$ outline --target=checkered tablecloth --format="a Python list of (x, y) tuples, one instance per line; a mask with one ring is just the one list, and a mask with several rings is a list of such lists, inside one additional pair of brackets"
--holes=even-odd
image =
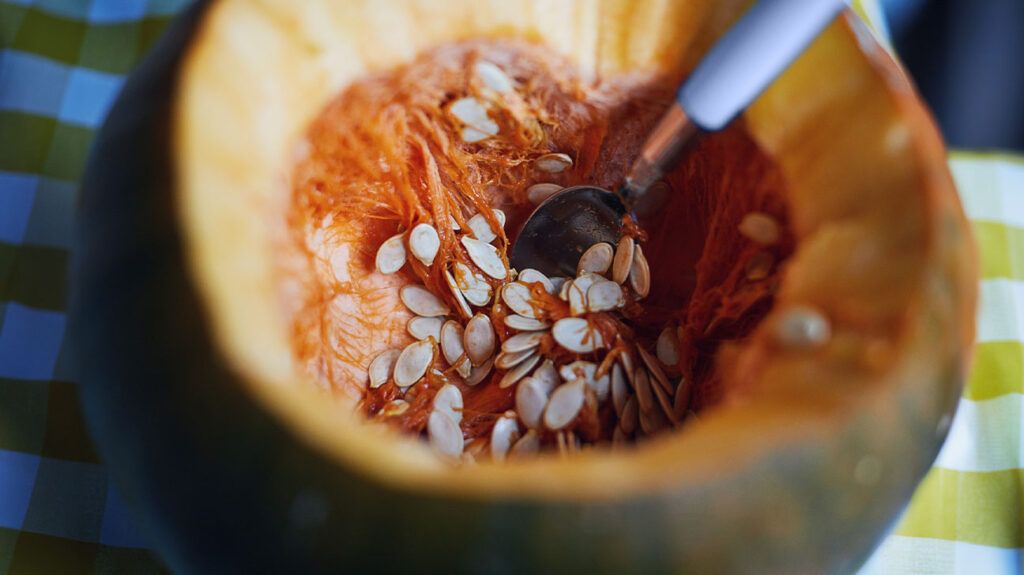
[[(128, 72), (187, 0), (0, 0), (0, 574), (146, 573), (163, 571), (137, 531), (89, 440), (80, 411), (75, 378), (68, 365), (64, 347), (66, 280), (75, 197), (91, 139)], [(865, 573), (1021, 573), (1024, 542), (1024, 416), (1024, 162), (1007, 156), (956, 154), (950, 160), (982, 251), (982, 277), (977, 358), (947, 445), (892, 534), (864, 568)], [(875, 4), (855, 2), (857, 8), (882, 33)]]

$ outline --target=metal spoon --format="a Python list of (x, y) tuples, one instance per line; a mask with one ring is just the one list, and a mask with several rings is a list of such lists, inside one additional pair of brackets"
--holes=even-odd
[(721, 130), (753, 102), (804, 50), (844, 7), (844, 0), (760, 0), (711, 50), (679, 90), (675, 101), (651, 133), (617, 194), (594, 186), (578, 186), (564, 189), (540, 204), (524, 224), (511, 251), (511, 265), (517, 269), (534, 268), (546, 274), (575, 276), (577, 262), (586, 249), (599, 242), (618, 243), (624, 218), (644, 196), (647, 189), (676, 164), (693, 142), (704, 133)]

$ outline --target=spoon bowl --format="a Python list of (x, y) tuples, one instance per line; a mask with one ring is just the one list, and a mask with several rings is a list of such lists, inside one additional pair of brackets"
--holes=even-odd
[(517, 270), (533, 268), (549, 276), (576, 277), (576, 264), (585, 250), (597, 243), (606, 242), (615, 247), (621, 234), (623, 221), (629, 212), (618, 194), (598, 187), (584, 185), (567, 188), (547, 199), (538, 206), (526, 221), (513, 245), (510, 256), (510, 263)]

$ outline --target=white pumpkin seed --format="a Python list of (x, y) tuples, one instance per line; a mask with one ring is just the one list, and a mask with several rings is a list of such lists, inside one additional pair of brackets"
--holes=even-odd
[(653, 435), (668, 427), (669, 423), (661, 409), (655, 409), (649, 412), (639, 411), (639, 418), (640, 426), (646, 435)]
[(586, 320), (578, 318), (563, 318), (554, 324), (552, 328), (552, 335), (557, 343), (570, 351), (577, 353), (590, 353), (605, 346), (603, 338), (599, 331), (592, 328)]
[(520, 381), (515, 393), (516, 409), (520, 419), (529, 428), (534, 429), (540, 426), (542, 415), (547, 404), (551, 388), (535, 377), (529, 376)]
[(611, 245), (604, 242), (593, 245), (584, 252), (577, 264), (577, 275), (581, 275), (587, 272), (597, 274), (605, 274), (611, 266), (614, 255), (614, 251)]
[(552, 286), (552, 289), (549, 293), (553, 294), (560, 293), (563, 287), (569, 280), (568, 278), (557, 276), (549, 278), (549, 280)]
[(786, 347), (797, 349), (808, 349), (820, 347), (827, 343), (831, 336), (831, 329), (828, 319), (816, 309), (805, 305), (795, 305), (781, 311), (775, 322), (775, 338)]
[(486, 361), (494, 354), (496, 343), (496, 336), (490, 318), (483, 314), (477, 313), (466, 325), (463, 342), (466, 352), (474, 366), (482, 365)]
[(507, 277), (508, 273), (503, 262), (500, 257), (496, 248), (490, 244), (467, 236), (463, 236), (460, 241), (467, 251), (470, 258), (477, 267), (486, 274), (494, 279), (503, 280)]
[(597, 364), (588, 361), (578, 360), (562, 366), (558, 370), (559, 374), (563, 380), (567, 382), (582, 379), (589, 381), (593, 380), (597, 370)]
[(460, 231), (461, 227), (459, 223), (453, 216), (449, 215), (449, 220), (451, 228), (455, 231)]
[(492, 288), (483, 275), (473, 270), (468, 266), (460, 262), (456, 262), (454, 277), (459, 290), (468, 302), (476, 306), (481, 307), (487, 305), (490, 301), (493, 292)]
[(564, 188), (560, 185), (552, 183), (539, 183), (531, 186), (527, 189), (527, 199), (534, 205), (539, 205), (559, 192)]
[(690, 395), (686, 384), (687, 380), (683, 377), (677, 385), (673, 403), (673, 413), (676, 419), (680, 421), (687, 416), (689, 405)]
[(402, 350), (395, 364), (393, 377), (395, 384), (402, 388), (407, 388), (419, 381), (425, 374), (428, 368), (434, 359), (434, 350), (435, 340), (428, 338), (427, 340), (419, 341), (411, 344)]
[(500, 93), (506, 93), (512, 91), (514, 87), (512, 80), (506, 75), (500, 67), (488, 61), (478, 61), (474, 66), (474, 71), (477, 77), (482, 81), (485, 86), (494, 91)]
[(530, 373), (540, 360), (540, 355), (531, 350), (531, 354), (508, 371), (502, 378), (499, 383), (499, 388), (507, 388), (513, 385)]
[(449, 108), (450, 113), (465, 124), (462, 134), (464, 141), (478, 141), (497, 134), (499, 130), (498, 126), (489, 116), (486, 108), (477, 98), (465, 97), (454, 101)]
[(411, 230), (409, 237), (409, 249), (416, 258), (422, 263), (427, 266), (432, 265), (440, 247), (440, 240), (437, 231), (432, 225), (425, 223), (420, 223)]
[(393, 274), (402, 268), (406, 262), (407, 257), (404, 242), (403, 234), (397, 234), (382, 243), (377, 252), (375, 260), (375, 264), (377, 271), (383, 274)]
[(558, 387), (552, 395), (544, 412), (543, 421), (545, 426), (551, 430), (559, 430), (570, 424), (577, 416), (583, 406), (585, 395), (584, 391), (586, 383), (582, 380), (577, 380)]
[(445, 320), (441, 317), (421, 317), (417, 316), (410, 319), (407, 323), (407, 332), (413, 337), (418, 340), (423, 340), (433, 336), (435, 340), (441, 341), (440, 335), (441, 327)]
[(458, 307), (459, 311), (463, 318), (468, 318), (472, 316), (472, 311), (457, 284), (456, 280), (449, 270), (445, 270), (445, 279), (451, 293)]
[(619, 425), (625, 433), (630, 434), (635, 432), (638, 422), (639, 409), (637, 400), (635, 395), (632, 395), (626, 399), (622, 412), (620, 416)]
[(776, 220), (770, 215), (760, 212), (751, 212), (746, 214), (738, 226), (738, 229), (741, 234), (751, 240), (762, 245), (772, 245), (779, 241), (781, 234), (780, 227)]
[(639, 408), (642, 413), (648, 413), (656, 409), (655, 400), (652, 389), (649, 375), (645, 368), (639, 366), (634, 375), (634, 389), (636, 393)]
[(503, 352), (508, 353), (514, 353), (534, 349), (539, 346), (543, 338), (546, 334), (543, 332), (525, 332), (513, 336), (504, 341), (501, 347)]
[(587, 312), (587, 306), (586, 291), (574, 281), (566, 284), (567, 286), (568, 302), (570, 306), (570, 314), (574, 316), (582, 315)]
[(464, 447), (464, 437), (459, 425), (443, 412), (435, 411), (430, 414), (427, 427), (430, 444), (434, 451), (443, 456), (456, 459), (461, 457)]
[(621, 307), (626, 304), (621, 286), (617, 283), (610, 281), (602, 281), (592, 284), (587, 292), (586, 301), (588, 310), (592, 312), (598, 312), (607, 311)]
[(532, 375), (534, 379), (538, 380), (548, 395), (558, 385), (561, 383), (559, 376), (553, 362), (550, 359), (543, 362)]
[(388, 381), (391, 377), (396, 362), (402, 350), (387, 350), (377, 355), (371, 362), (368, 368), (368, 372), (371, 388), (378, 388)]
[[(491, 227), (491, 225), (483, 214), (476, 214), (467, 223), (471, 234), (477, 240), (489, 243), (499, 236)], [(504, 227), (506, 219), (503, 210), (494, 209), (493, 212), (500, 225)]]
[(502, 352), (497, 355), (495, 359), (495, 366), (499, 369), (510, 369), (535, 354), (535, 349), (533, 348), (528, 349), (515, 352)]
[(423, 286), (410, 284), (402, 287), (400, 291), (400, 298), (407, 308), (415, 314), (422, 317), (435, 317), (448, 315), (451, 309), (439, 298)]
[(622, 417), (624, 407), (631, 394), (622, 367), (618, 364), (614, 364), (611, 370), (611, 393), (615, 410), (618, 417)]
[(567, 302), (569, 299), (569, 292), (572, 288), (574, 282), (570, 279), (566, 279), (562, 284), (558, 290), (560, 299)]
[(438, 391), (433, 400), (432, 407), (433, 411), (443, 413), (452, 419), (456, 424), (462, 422), (463, 397), (460, 390), (455, 386), (451, 384), (444, 384)]
[(471, 372), (468, 378), (466, 378), (466, 384), (470, 386), (475, 386), (482, 382), (490, 373), (492, 371), (494, 363), (493, 359), (489, 359), (479, 366), (472, 368)]
[(442, 325), (441, 332), (441, 348), (444, 356), (449, 365), (454, 366), (462, 377), (468, 377), (470, 366), (461, 364), (466, 354), (463, 344), (463, 327), (457, 322), (453, 320), (449, 320)]
[(541, 272), (530, 268), (528, 268), (521, 271), (517, 277), (517, 281), (524, 284), (541, 283), (547, 293), (551, 294), (555, 293), (554, 287), (549, 278)]
[(386, 417), (393, 417), (401, 415), (407, 411), (410, 407), (410, 404), (404, 400), (400, 399), (395, 399), (384, 405), (379, 414), (380, 415)]
[(532, 301), (533, 297), (529, 287), (521, 283), (514, 282), (505, 285), (501, 291), (501, 297), (503, 302), (515, 313), (522, 316), (536, 319), (539, 311), (533, 306)]
[(655, 383), (669, 394), (673, 394), (674, 390), (666, 375), (655, 357), (653, 356), (643, 348), (638, 346), (637, 349), (645, 366), (646, 366), (649, 374), (652, 378), (652, 383)]
[(534, 167), (541, 172), (550, 173), (559, 173), (573, 166), (573, 160), (569, 155), (562, 153), (548, 153), (537, 158), (534, 162)]
[(634, 249), (634, 256), (629, 275), (630, 284), (638, 298), (644, 298), (649, 294), (650, 286), (650, 272), (648, 263), (643, 253), (641, 246), (636, 245)]
[(514, 457), (524, 457), (529, 456), (538, 452), (540, 448), (540, 435), (534, 430), (530, 428), (513, 446), (510, 453)]
[(612, 267), (612, 279), (617, 283), (621, 284), (625, 282), (629, 275), (630, 270), (633, 264), (635, 246), (635, 242), (633, 238), (629, 236), (624, 236), (619, 241), (615, 254)]
[(651, 388), (666, 420), (667, 420), (674, 426), (678, 426), (679, 422), (675, 416), (672, 401), (667, 392), (658, 385), (650, 385)]
[(515, 314), (505, 316), (504, 321), (505, 325), (512, 329), (520, 331), (542, 331), (548, 329), (551, 325), (550, 323), (535, 319)]
[(679, 361), (679, 343), (676, 330), (669, 326), (663, 329), (658, 338), (656, 346), (656, 353), (659, 361), (664, 365), (671, 369), (675, 369)]
[(504, 461), (508, 452), (512, 446), (519, 438), (519, 431), (515, 412), (507, 412), (496, 421), (492, 431), (490, 441), (492, 458), (496, 461)]
[(632, 356), (628, 351), (623, 351), (618, 357), (619, 363), (623, 366), (627, 381), (631, 388), (634, 384), (633, 380), (635, 371), (635, 365)]

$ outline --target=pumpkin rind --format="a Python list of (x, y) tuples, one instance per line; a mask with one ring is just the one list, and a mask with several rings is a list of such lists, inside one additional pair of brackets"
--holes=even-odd
[[(750, 401), (708, 413), (684, 433), (630, 453), (450, 471), (416, 446), (340, 418), (317, 394), (303, 392), (293, 369), (276, 348), (274, 318), (240, 304), (271, 301), (271, 288), (251, 261), (218, 278), (210, 270), (241, 249), (257, 250), (267, 239), (224, 214), (239, 203), (272, 202), (273, 185), (248, 169), (225, 141), (200, 128), (206, 119), (228, 133), (299, 130), (298, 110), (276, 112), (245, 131), (239, 122), (261, 99), (210, 99), (209, 74), (259, 71), (252, 60), (233, 61), (242, 41), (258, 43), (282, 62), (321, 58), (345, 67), (347, 54), (284, 41), (317, 15), (348, 16), (371, 37), (387, 18), (416, 22), (426, 44), (480, 31), (534, 33), (596, 70), (660, 67), (682, 73), (739, 12), (740, 2), (649, 2), (559, 3), (562, 21), (541, 12), (541, 2), (488, 2), (473, 11), (454, 1), (449, 19), (425, 17), (419, 3), (311, 2), (285, 15), (273, 1), (262, 7), (231, 0), (213, 6), (198, 5), (181, 18), (127, 86), (99, 137), (84, 185), (72, 328), (89, 420), (107, 460), (172, 567), (187, 572), (570, 572), (607, 573), (852, 571), (893, 520), (938, 451), (963, 380), (973, 331), (975, 269), (972, 246), (933, 124), (894, 64), (846, 18), (836, 23), (746, 116), (755, 139), (778, 159), (792, 186), (794, 232), (802, 239), (778, 298), (782, 302), (819, 304), (842, 325), (855, 320), (882, 332), (880, 360), (864, 362), (868, 343), (859, 331), (840, 331), (840, 344), (813, 358), (772, 347), (770, 317), (759, 329), (732, 375), (753, 380)], [(376, 46), (362, 64), (371, 69), (388, 66), (416, 52), (404, 39), (389, 50)], [(832, 283), (819, 277), (842, 260), (866, 262), (865, 277)], [(288, 141), (256, 141), (250, 162), (279, 163)], [(656, 41), (605, 33), (627, 25), (649, 30)], [(325, 97), (339, 86), (297, 64)], [(238, 192), (206, 200), (210, 183)], [(664, 49), (673, 43), (688, 47), (680, 61)], [(228, 80), (212, 89), (239, 98)], [(225, 277), (252, 290), (226, 291)], [(273, 81), (253, 86), (254, 92), (276, 89)], [(279, 104), (300, 98), (282, 89)], [(847, 297), (825, 297), (836, 288)]]

